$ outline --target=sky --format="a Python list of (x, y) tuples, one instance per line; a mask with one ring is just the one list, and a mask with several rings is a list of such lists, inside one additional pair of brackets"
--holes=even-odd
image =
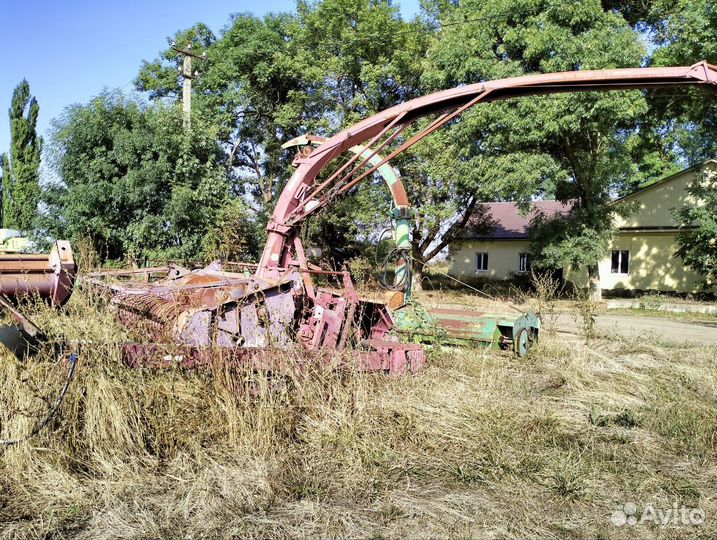
[[(59, 117), (66, 106), (86, 102), (105, 88), (133, 89), (132, 81), (137, 74), (143, 60), (153, 60), (168, 44), (167, 37), (198, 22), (206, 23), (216, 35), (227, 22), (231, 13), (246, 12), (262, 15), (271, 12), (293, 11), (295, 0), (58, 0), (1, 0), (0, 32), (4, 45), (3, 61), (0, 65), (0, 153), (8, 151), (10, 143), (9, 122), (7, 115), (14, 87), (24, 78), (29, 81), (31, 92), (39, 102), (38, 132), (46, 137), (53, 118)], [(419, 0), (401, 0), (393, 3), (400, 5), (403, 18), (411, 18), (418, 10)]]

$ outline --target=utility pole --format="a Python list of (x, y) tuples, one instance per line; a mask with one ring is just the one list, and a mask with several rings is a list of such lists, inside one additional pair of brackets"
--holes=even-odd
[(198, 75), (197, 71), (192, 72), (192, 57), (202, 61), (206, 61), (206, 51), (200, 56), (191, 52), (191, 44), (188, 45), (186, 49), (177, 48), (173, 42), (172, 49), (183, 56), (183, 64), (181, 68), (178, 68), (183, 78), (182, 102), (183, 116), (183, 126), (185, 130), (189, 129), (191, 124), (191, 102), (192, 80)]

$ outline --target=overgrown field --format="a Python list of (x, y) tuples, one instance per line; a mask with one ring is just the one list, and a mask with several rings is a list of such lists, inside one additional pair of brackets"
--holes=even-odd
[[(94, 343), (83, 344), (75, 379), (57, 418), (33, 440), (0, 450), (0, 537), (10, 538), (376, 537), (717, 538), (715, 433), (715, 349), (707, 346), (679, 346), (598, 338), (589, 343), (548, 337), (523, 360), (506, 353), (459, 349), (435, 349), (430, 352), (430, 367), (418, 376), (357, 375), (349, 369), (290, 378), (284, 385), (253, 383), (254, 392), (242, 391), (242, 379), (221, 369), (206, 372), (131, 370), (121, 367), (115, 343), (128, 337), (106, 309), (78, 293), (62, 315), (40, 310), (34, 317), (53, 334)], [(4, 351), (0, 357), (0, 438), (23, 436), (44, 415), (63, 383), (65, 368), (49, 358), (20, 363)], [(702, 525), (612, 525), (611, 518), (618, 505), (632, 502), (639, 508), (672, 509), (674, 505), (703, 509), (707, 520)]]

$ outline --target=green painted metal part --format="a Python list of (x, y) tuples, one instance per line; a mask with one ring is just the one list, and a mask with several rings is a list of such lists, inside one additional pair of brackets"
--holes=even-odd
[[(412, 341), (423, 343), (439, 343), (443, 345), (461, 345), (480, 344), (490, 348), (511, 347), (517, 355), (524, 356), (539, 335), (540, 321), (532, 312), (513, 316), (494, 313), (481, 313), (465, 310), (437, 309), (428, 309), (411, 300), (410, 267), (409, 262), (400, 258), (396, 263), (394, 284), (405, 284), (405, 305), (392, 312), (397, 324), (398, 332)], [(411, 250), (410, 231), (412, 212), (408, 206), (399, 206), (394, 198), (395, 206), (392, 210), (391, 217), (395, 224), (394, 244), (398, 250)], [(390, 188), (400, 179), (396, 170), (387, 163), (380, 166), (377, 171)], [(371, 156), (372, 151), (361, 146), (354, 146), (351, 151), (359, 154), (374, 166), (383, 160), (378, 154)]]
[[(401, 252), (409, 253), (411, 249), (410, 235), (411, 219), (414, 215), (409, 207), (394, 207), (391, 213), (391, 217), (395, 224), (394, 241), (395, 248)], [(404, 289), (404, 303), (410, 303), (412, 294), (411, 274), (409, 261), (402, 256), (396, 259), (394, 274), (394, 285)]]
[(448, 345), (462, 345), (479, 344), (489, 348), (511, 348), (519, 356), (524, 356), (539, 336), (540, 322), (537, 316), (531, 312), (513, 315), (493, 313), (483, 313), (466, 310), (435, 308), (426, 308), (413, 302), (393, 312), (398, 332), (404, 338), (414, 342)]

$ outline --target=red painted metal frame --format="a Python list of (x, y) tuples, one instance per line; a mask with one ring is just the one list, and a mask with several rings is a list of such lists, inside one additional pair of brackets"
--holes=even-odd
[(367, 342), (368, 350), (347, 350), (342, 353), (345, 358), (330, 349), (301, 350), (292, 355), (284, 349), (242, 347), (229, 348), (213, 347), (197, 347), (169, 344), (149, 344), (127, 343), (122, 346), (122, 359), (126, 366), (134, 368), (211, 368), (215, 366), (230, 367), (255, 371), (271, 372), (278, 375), (305, 372), (310, 367), (322, 367), (331, 368), (337, 366), (337, 360), (344, 365), (350, 365), (361, 372), (384, 372), (396, 375), (419, 372), (425, 365), (425, 353), (421, 345), (374, 339)]
[[(333, 195), (345, 192), (373, 172), (382, 164), (388, 161), (467, 109), (478, 104), (519, 97), (557, 93), (664, 87), (704, 84), (713, 87), (717, 86), (717, 67), (703, 61), (687, 67), (640, 68), (583, 71), (530, 75), (469, 85), (435, 93), (403, 103), (372, 116), (336, 134), (307, 156), (297, 160), (298, 166), (281, 195), (267, 228), (268, 238), (256, 273), (257, 277), (276, 277), (282, 268), (289, 266), (292, 258), (290, 251), (297, 233), (297, 224), (330, 202), (330, 197), (315, 198), (332, 180), (336, 185), (330, 189)], [(320, 173), (340, 154), (370, 139), (372, 145), (392, 128), (401, 129), (418, 119), (436, 113), (443, 113), (437, 119), (384, 158), (382, 162), (364, 171), (356, 178), (349, 180), (359, 169), (359, 166), (337, 179), (356, 158), (341, 168), (317, 188), (311, 189)], [(385, 141), (376, 151), (385, 145)]]
[[(123, 347), (123, 357), (127, 365), (135, 367), (211, 367), (218, 358), (228, 366), (280, 373), (287, 371), (285, 359), (290, 358), (295, 370), (301, 371), (308, 362), (330, 367), (337, 349), (342, 362), (348, 362), (361, 371), (383, 371), (396, 374), (418, 371), (426, 363), (425, 352), (420, 345), (389, 340), (388, 334), (394, 323), (384, 305), (360, 299), (348, 272), (294, 269), (278, 280), (266, 280), (224, 272), (217, 266), (191, 272), (177, 268), (154, 268), (143, 271), (97, 272), (83, 276), (83, 284), (100, 292), (108, 293), (121, 321), (136, 327), (154, 343), (147, 344), (128, 344)], [(341, 284), (338, 289), (317, 287), (301, 278), (310, 276), (335, 278)], [(143, 274), (167, 275), (156, 281), (112, 281), (124, 278), (141, 278)], [(288, 347), (289, 338), (296, 346)]]

